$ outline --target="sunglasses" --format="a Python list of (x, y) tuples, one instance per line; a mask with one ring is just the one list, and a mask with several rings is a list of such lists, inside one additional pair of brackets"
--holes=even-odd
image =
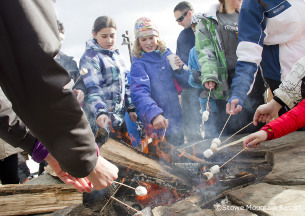
[(182, 22), (187, 14), (188, 12), (187, 10), (182, 16), (175, 20), (178, 22)]

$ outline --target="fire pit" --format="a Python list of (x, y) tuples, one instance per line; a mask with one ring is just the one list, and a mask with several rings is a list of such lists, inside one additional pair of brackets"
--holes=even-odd
[[(271, 171), (270, 165), (265, 162), (265, 155), (261, 153), (256, 153), (245, 151), (229, 163), (222, 167), (220, 172), (208, 181), (204, 173), (215, 165), (222, 165), (242, 149), (242, 145), (240, 144), (215, 153), (210, 159), (204, 159), (203, 154), (211, 140), (206, 140), (192, 148), (183, 148), (178, 149), (168, 143), (164, 142), (155, 143), (148, 155), (137, 151), (125, 144), (117, 140), (109, 139), (101, 148), (102, 156), (115, 163), (120, 167), (120, 177), (118, 181), (123, 180), (125, 184), (135, 187), (142, 185), (146, 187), (148, 192), (146, 196), (136, 196), (133, 189), (123, 187), (118, 185), (114, 185), (108, 189), (108, 195), (103, 199), (107, 200), (100, 204), (100, 208), (105, 208), (99, 215), (132, 215), (146, 207), (154, 208), (158, 206), (167, 205), (186, 199), (193, 199), (196, 204), (202, 208), (212, 208), (215, 203), (225, 196), (226, 192), (238, 187), (242, 187), (259, 182)], [(114, 200), (108, 201), (112, 196), (131, 207), (129, 208)], [(235, 140), (239, 139), (242, 136), (236, 136)], [(113, 213), (109, 213), (112, 208)], [(107, 206), (105, 206), (108, 200)]]

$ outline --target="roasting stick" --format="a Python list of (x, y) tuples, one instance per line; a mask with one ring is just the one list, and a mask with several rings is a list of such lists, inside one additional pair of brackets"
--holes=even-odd
[(218, 138), (219, 140), (221, 136), (229, 120), (232, 115), (233, 114), (230, 114), (223, 128), (222, 129), (222, 130)]
[(109, 200), (108, 198), (108, 200), (104, 206), (99, 213), (100, 216), (101, 214), (106, 207), (106, 205), (107, 207), (112, 197), (116, 194), (120, 187), (120, 185), (111, 196)]
[(229, 160), (219, 167), (220, 168), (222, 168), (224, 166), (236, 157), (240, 154), (245, 150), (247, 149), (245, 148), (243, 149), (230, 159)]
[(221, 166), (215, 165), (212, 167), (211, 167), (209, 172), (205, 172), (202, 174), (206, 176), (206, 180), (211, 180), (209, 179), (213, 178), (214, 175), (220, 172), (220, 169), (236, 157), (240, 154), (245, 150), (247, 149), (243, 149), (230, 159), (222, 165)]
[(86, 75), (88, 72), (89, 71), (85, 68), (82, 68), (80, 72), (80, 75), (79, 76), (72, 87), (73, 90), (73, 88), (77, 83), (82, 75)]
[(208, 106), (211, 93), (211, 88), (210, 88), (208, 97), (207, 101), (206, 110), (208, 110)]
[(253, 121), (251, 122), (247, 125), (245, 126), (241, 129), (235, 133), (225, 140), (220, 143), (222, 144), (226, 142), (226, 141), (230, 139), (238, 133), (240, 132), (249, 126), (253, 123)]
[(100, 129), (99, 127), (95, 135), (95, 140), (98, 136), (100, 131)]
[(165, 127), (164, 132), (162, 139), (165, 139), (166, 130), (167, 128), (166, 129)]
[[(241, 129), (225, 140), (220, 143), (222, 144), (224, 143), (240, 132), (249, 126), (254, 122), (252, 120), (252, 122), (245, 126)], [(245, 140), (243, 140), (245, 137), (242, 138), (240, 140), (232, 142), (233, 143), (229, 143), (229, 144), (219, 148), (218, 150), (220, 150), (226, 147), (229, 147), (230, 145), (234, 145), (237, 141), (238, 143)], [(203, 142), (201, 141), (194, 143), (188, 146), (183, 147), (182, 149), (188, 148), (201, 143)]]
[(126, 187), (130, 188), (134, 190), (138, 190), (135, 188), (130, 186), (123, 183), (118, 182), (116, 181), (112, 181), (115, 183)]
[(112, 199), (126, 206), (126, 207), (131, 209), (138, 213), (138, 214), (145, 215), (145, 214), (140, 211), (139, 211), (132, 207), (124, 203), (112, 196), (111, 197)]
[(245, 141), (246, 140), (246, 136), (245, 136), (240, 139), (229, 143), (218, 148), (218, 152), (219, 151), (225, 148), (238, 144), (241, 142)]

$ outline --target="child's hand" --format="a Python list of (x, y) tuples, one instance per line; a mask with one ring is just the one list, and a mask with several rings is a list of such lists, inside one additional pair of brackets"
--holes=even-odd
[(228, 102), (226, 105), (226, 113), (232, 115), (230, 114), (235, 115), (242, 111), (242, 107), (243, 106), (239, 105), (239, 99), (234, 99), (230, 102), (232, 103)]
[(183, 66), (183, 62), (182, 61), (179, 57), (180, 56), (175, 56), (175, 64), (180, 68), (177, 70), (181, 70)]
[(129, 116), (132, 122), (135, 122), (137, 120), (137, 116), (136, 112), (129, 112)]
[(159, 114), (153, 121), (153, 126), (155, 129), (168, 128), (168, 119), (167, 119), (161, 114)]
[(107, 115), (103, 114), (101, 115), (97, 118), (96, 123), (102, 128), (106, 129), (106, 128), (108, 125), (109, 119)]
[(263, 130), (259, 130), (261, 131), (258, 131), (254, 133), (247, 136), (246, 139), (243, 144), (244, 146), (244, 148), (256, 148), (260, 146), (260, 143), (266, 141), (268, 136), (267, 132)]
[(279, 111), (282, 107), (280, 104), (273, 99), (269, 102), (269, 103), (261, 105), (257, 108), (256, 112), (255, 112), (253, 120), (254, 120), (254, 125), (256, 126), (258, 122), (267, 123), (268, 123), (277, 115)]
[(216, 84), (214, 81), (208, 81), (204, 83), (205, 88), (207, 89), (211, 89), (211, 90), (215, 88)]
[(83, 104), (82, 103), (84, 99), (84, 92), (83, 94), (82, 90), (73, 89), (74, 93), (79, 104)]

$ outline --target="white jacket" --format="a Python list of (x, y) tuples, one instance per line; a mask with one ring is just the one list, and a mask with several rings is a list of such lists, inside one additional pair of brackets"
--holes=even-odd
[(275, 96), (282, 100), (290, 109), (294, 107), (296, 104), (302, 100), (301, 89), (302, 78), (305, 77), (305, 56), (296, 62), (292, 68), (290, 73), (288, 73), (283, 81), (279, 87), (279, 88), (274, 91), (274, 96)]

